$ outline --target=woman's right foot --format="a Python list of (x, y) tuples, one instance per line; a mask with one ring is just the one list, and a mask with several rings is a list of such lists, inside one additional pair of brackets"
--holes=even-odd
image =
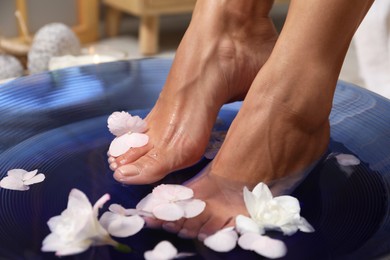
[(269, 56), (277, 38), (277, 34), (272, 22), (268, 15), (273, 1), (255, 1), (243, 3), (239, 0), (223, 1), (205, 1), (199, 0), (196, 5), (190, 25), (181, 42), (165, 85), (155, 106), (146, 118), (149, 128), (147, 132), (150, 138), (149, 143), (143, 147), (130, 149), (127, 153), (117, 158), (109, 157), (110, 168), (114, 171), (114, 178), (120, 182), (127, 184), (143, 184), (156, 182), (171, 172), (191, 165), (197, 162), (202, 156), (208, 143), (211, 131), (221, 106), (228, 102), (243, 99), (256, 75)]

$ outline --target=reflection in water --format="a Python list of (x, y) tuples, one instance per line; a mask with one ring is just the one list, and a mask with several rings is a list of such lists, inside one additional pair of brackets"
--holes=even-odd
[[(117, 203), (129, 208), (135, 207), (139, 200), (151, 191), (152, 185), (124, 186), (114, 180), (108, 167), (106, 153), (113, 136), (107, 130), (107, 117), (112, 111), (123, 110), (144, 117), (156, 100), (170, 65), (171, 60), (144, 60), (140, 61), (117, 62), (40, 74), (16, 80), (0, 87), (0, 178), (4, 177), (9, 169), (18, 168), (29, 170), (37, 169), (46, 174), (46, 181), (34, 186), (26, 193), (0, 189), (0, 259), (56, 259), (52, 253), (40, 253), (41, 241), (50, 232), (45, 222), (53, 216), (60, 214), (66, 207), (67, 197), (71, 188), (78, 188), (88, 195), (89, 201), (95, 201), (105, 193), (111, 193), (111, 201), (106, 204)], [(290, 237), (270, 232), (271, 236), (282, 239), (288, 246), (287, 259), (370, 259), (389, 252), (390, 220), (389, 205), (390, 183), (390, 112), (390, 104), (376, 95), (340, 82), (337, 90), (331, 117), (332, 132), (329, 152), (356, 155), (362, 162), (358, 165), (349, 167), (347, 171), (338, 164), (336, 158), (331, 157), (319, 163), (293, 193), (301, 202), (302, 214), (317, 230), (313, 233), (297, 233)], [(193, 259), (258, 259), (258, 255), (238, 249), (224, 254), (213, 252), (194, 240), (184, 240), (163, 231), (144, 229), (135, 236), (119, 240), (135, 249), (130, 257), (107, 247), (96, 247), (80, 255), (64, 258), (69, 259), (142, 259), (144, 251), (152, 249), (160, 240), (169, 240), (182, 252), (197, 252)], [(180, 183), (194, 175), (207, 165), (209, 160), (205, 158), (194, 166), (169, 175), (165, 181), (172, 183)], [(217, 131), (226, 130), (239, 109), (239, 105), (225, 107), (221, 112)]]

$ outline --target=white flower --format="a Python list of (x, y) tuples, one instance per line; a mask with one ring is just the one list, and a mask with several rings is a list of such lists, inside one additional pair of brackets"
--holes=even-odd
[(110, 211), (104, 212), (99, 221), (104, 228), (113, 236), (120, 237), (126, 237), (131, 236), (139, 232), (143, 227), (145, 222), (143, 218), (135, 214), (133, 216), (133, 212), (130, 212), (129, 216), (127, 216), (129, 211), (125, 209), (119, 204), (112, 204), (109, 208)]
[(106, 230), (102, 227), (97, 218), (98, 214), (98, 209), (111, 197), (107, 194), (103, 195), (95, 204), (93, 207), (84, 193), (76, 189), (72, 189), (69, 195), (67, 208), (58, 216), (53, 217), (48, 220), (48, 225), (52, 233), (50, 234), (43, 240), (42, 251), (46, 252), (55, 251), (57, 256), (62, 256), (80, 253), (86, 250), (91, 246), (106, 245), (118, 246), (119, 244), (111, 238)]
[(138, 116), (133, 116), (127, 112), (123, 111), (121, 112), (114, 112), (109, 116), (107, 121), (109, 130), (112, 134), (118, 137), (128, 132), (141, 133), (145, 132), (147, 129), (147, 125), (145, 121), (143, 120)]
[(277, 230), (282, 232), (286, 235), (291, 235), (300, 230), (304, 232), (314, 232), (313, 228), (304, 218), (300, 216), (300, 206), (298, 200), (291, 196), (281, 196), (273, 198), (272, 194), (268, 187), (264, 183), (260, 183), (250, 192), (245, 186), (244, 191), (244, 198), (245, 204), (251, 218), (239, 214), (236, 218), (236, 227), (239, 233), (253, 232), (261, 234), (264, 234), (266, 230)]
[(237, 232), (234, 229), (234, 227), (228, 227), (218, 231), (212, 235), (207, 237), (203, 242), (206, 246), (213, 250), (217, 252), (228, 252), (232, 250), (236, 247), (238, 236)]
[(108, 125), (109, 131), (117, 137), (111, 142), (109, 149), (109, 154), (112, 156), (117, 157), (127, 152), (130, 148), (141, 147), (147, 144), (149, 140), (149, 138), (146, 134), (142, 134), (147, 130), (147, 126), (146, 122), (137, 116), (132, 116), (128, 113), (123, 111), (121, 112), (115, 112), (110, 115), (107, 121)]
[(338, 163), (342, 166), (353, 166), (358, 165), (360, 164), (360, 160), (358, 158), (353, 155), (349, 154), (336, 154), (335, 157)]
[(25, 191), (25, 190), (29, 190), (29, 185), (30, 185), (41, 182), (45, 179), (45, 175), (41, 173), (37, 174), (38, 170), (31, 171), (29, 172), (23, 169), (13, 169), (8, 171), (8, 176), (4, 177), (0, 182), (0, 187), (7, 189)]
[(238, 243), (242, 249), (254, 251), (260, 255), (271, 259), (278, 258), (285, 256), (287, 252), (287, 248), (283, 241), (278, 240), (270, 238), (271, 237), (261, 235), (257, 233), (248, 232), (240, 236)]
[(186, 218), (191, 218), (196, 216), (200, 214), (204, 209), (206, 205), (203, 201), (196, 199), (192, 199), (193, 195), (194, 195), (192, 189), (181, 185), (161, 184), (153, 189), (152, 193), (149, 194), (144, 198), (137, 204), (136, 209), (147, 212), (152, 213), (156, 218), (167, 221), (174, 221), (179, 219), (183, 217)]
[(147, 251), (144, 254), (144, 258), (147, 260), (167, 260), (181, 258), (192, 256), (195, 254), (191, 253), (178, 253), (178, 250), (168, 241), (164, 240), (157, 244), (153, 250)]

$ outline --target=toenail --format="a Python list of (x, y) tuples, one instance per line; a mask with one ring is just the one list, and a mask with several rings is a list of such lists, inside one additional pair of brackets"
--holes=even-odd
[(207, 238), (207, 235), (203, 233), (200, 233), (198, 236), (198, 240), (203, 241)]
[(132, 165), (126, 165), (119, 167), (117, 170), (120, 175), (131, 176), (135, 176), (140, 174), (139, 170), (136, 166)]
[(111, 170), (116, 170), (117, 166), (118, 167), (117, 163), (111, 163), (110, 166)]
[(115, 158), (111, 157), (108, 159), (109, 164), (110, 163), (111, 163), (115, 162)]

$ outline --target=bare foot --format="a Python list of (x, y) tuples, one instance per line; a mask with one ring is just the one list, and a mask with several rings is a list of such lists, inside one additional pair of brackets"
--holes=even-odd
[(139, 184), (152, 183), (161, 179), (171, 172), (191, 165), (197, 162), (203, 154), (207, 145), (212, 128), (220, 108), (224, 103), (244, 98), (252, 81), (269, 56), (277, 37), (276, 32), (271, 20), (268, 16), (272, 1), (253, 1), (253, 7), (249, 2), (244, 5), (238, 0), (223, 4), (218, 1), (200, 1), (196, 5), (191, 23), (179, 47), (170, 72), (164, 87), (156, 104), (146, 119), (149, 129), (147, 133), (150, 138), (149, 144), (144, 147), (131, 149), (125, 154), (117, 158), (110, 157), (109, 162), (115, 179), (125, 184)]
[[(284, 86), (277, 82), (283, 82), (276, 76), (274, 81), (267, 75), (276, 75), (272, 71), (267, 71), (267, 63), (256, 78), (237, 116), (230, 127), (224, 143), (214, 160), (204, 171), (184, 185), (193, 189), (196, 198), (204, 200), (207, 206), (202, 214), (194, 218), (167, 223), (149, 220), (147, 225), (155, 227), (161, 226), (168, 231), (177, 233), (183, 237), (203, 239), (209, 235), (224, 227), (234, 225), (235, 217), (239, 214), (248, 215), (244, 204), (242, 192), (244, 185), (250, 189), (260, 182), (264, 182), (269, 185), (272, 193), (276, 196), (284, 194), (300, 181), (305, 170), (319, 160), (326, 150), (329, 142), (330, 129), (327, 116), (330, 110), (329, 104), (322, 99), (323, 95), (303, 97), (300, 91), (304, 86), (293, 86), (297, 79), (301, 77), (300, 73), (290, 77), (284, 73), (288, 82), (294, 82)], [(322, 76), (316, 77), (309, 76), (313, 78), (305, 84), (318, 84), (314, 79), (321, 81)], [(315, 107), (317, 116), (313, 117), (307, 109)], [(291, 90), (295, 90), (295, 94), (287, 89), (280, 91), (279, 86), (284, 88), (288, 86)], [(263, 82), (274, 83), (272, 88), (268, 88)], [(295, 101), (290, 103), (291, 97)]]

